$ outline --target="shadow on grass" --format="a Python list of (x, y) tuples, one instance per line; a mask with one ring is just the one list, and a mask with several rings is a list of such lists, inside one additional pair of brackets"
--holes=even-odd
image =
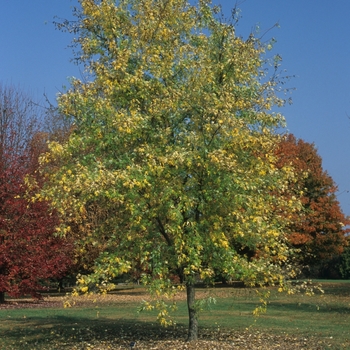
[[(292, 296), (288, 298), (282, 295), (281, 298), (274, 296), (267, 300), (267, 315), (270, 316), (276, 315), (280, 317), (284, 316), (287, 317), (288, 315), (292, 317), (299, 315), (304, 318), (311, 318), (320, 317), (320, 321), (324, 319), (340, 317), (350, 320), (350, 305), (348, 299), (340, 298), (333, 296), (325, 298), (320, 298), (316, 296), (305, 297), (299, 296)], [(213, 312), (212, 316), (219, 315), (225, 318), (229, 318), (229, 313), (235, 315), (244, 315), (254, 317), (252, 316), (253, 310), (262, 305), (260, 301), (256, 298), (246, 299), (248, 298), (239, 298), (238, 300), (233, 297), (233, 298), (218, 299), (216, 305), (210, 306)]]
[(324, 290), (326, 295), (329, 295), (343, 297), (350, 297), (350, 286), (349, 286), (345, 284), (343, 285), (324, 286)]
[(186, 328), (183, 324), (176, 327), (164, 328), (155, 323), (143, 322), (139, 320), (125, 319), (116, 319), (114, 320), (101, 318), (97, 319), (66, 316), (56, 316), (53, 318), (31, 317), (24, 319), (19, 319), (11, 320), (12, 324), (12, 329), (7, 328), (2, 334), (0, 341), (0, 349), (50, 349), (73, 348), (77, 346), (84, 348), (91, 342), (112, 342), (126, 348), (130, 348), (130, 343), (136, 341), (175, 340), (173, 339), (184, 340), (186, 337)]
[[(267, 310), (268, 313), (288, 312), (317, 313), (334, 313), (350, 315), (350, 307), (345, 306), (344, 304), (328, 303), (313, 301), (309, 302), (302, 302), (298, 303), (294, 302), (285, 302), (281, 303), (277, 301), (271, 301), (268, 303)], [(244, 302), (244, 310), (252, 310), (256, 307), (259, 306), (259, 302)]]
[(290, 311), (310, 313), (310, 312), (315, 313), (313, 312), (322, 313), (327, 313), (350, 314), (350, 308), (343, 305), (344, 304), (337, 305), (333, 303), (331, 304), (317, 304), (317, 302), (312, 303), (282, 303), (284, 304), (273, 303), (269, 304), (268, 308), (272, 311), (273, 310), (277, 312), (278, 310), (282, 311)]

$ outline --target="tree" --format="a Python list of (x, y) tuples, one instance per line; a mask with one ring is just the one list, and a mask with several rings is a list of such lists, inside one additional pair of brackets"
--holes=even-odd
[(60, 278), (64, 275), (71, 262), (70, 255), (73, 245), (67, 240), (55, 236), (55, 228), (59, 223), (58, 215), (49, 209), (48, 203), (42, 202), (29, 202), (26, 198), (27, 193), (23, 181), (23, 175), (13, 168), (1, 173), (0, 182), (0, 297), (0, 303), (4, 301), (5, 292), (14, 297), (29, 294), (36, 298), (40, 297), (39, 291), (45, 289), (43, 283), (50, 278)]
[(37, 158), (43, 149), (41, 143), (36, 142), (39, 129), (38, 115), (35, 114), (35, 106), (27, 96), (15, 88), (1, 87), (0, 92), (0, 239), (0, 303), (4, 302), (5, 292), (12, 296), (30, 294), (36, 297), (40, 296), (38, 292), (43, 288), (42, 281), (49, 278), (62, 276), (70, 262), (69, 254), (73, 245), (68, 241), (54, 235), (56, 227), (59, 223), (58, 215), (49, 208), (49, 204), (43, 201), (39, 202), (31, 201), (27, 198), (33, 195), (33, 190), (30, 194), (25, 182), (26, 176), (30, 174), (36, 178), (38, 184), (42, 184), (42, 180), (35, 173), (38, 163)]
[(346, 279), (350, 279), (350, 246), (348, 241), (348, 244), (346, 248), (344, 250), (340, 258), (339, 268), (342, 278)]
[(0, 150), (1, 170), (5, 169), (14, 161), (19, 161), (21, 156), (28, 155), (28, 145), (34, 134), (39, 130), (38, 115), (38, 109), (30, 97), (20, 90), (12, 86), (7, 87), (0, 84)]
[(294, 215), (289, 226), (289, 239), (292, 244), (302, 252), (299, 256), (303, 264), (315, 265), (319, 265), (335, 256), (339, 256), (346, 245), (346, 239), (345, 234), (350, 231), (346, 227), (349, 222), (345, 217), (336, 198), (335, 193), (337, 188), (332, 178), (327, 172), (323, 170), (321, 157), (318, 155), (315, 145), (296, 138), (293, 134), (288, 134), (281, 142), (277, 151), (278, 159), (278, 167), (282, 167), (288, 164), (293, 166), (298, 180), (295, 184), (290, 185), (290, 195), (299, 196), (303, 206), (303, 210)]
[[(192, 7), (182, 0), (106, 1), (81, 0), (75, 23), (64, 22), (60, 26), (77, 34), (76, 44), (81, 50), (77, 58), (86, 65), (91, 79), (84, 82), (74, 78), (70, 91), (59, 97), (60, 111), (74, 120), (75, 129), (66, 143), (51, 142), (49, 152), (41, 159), (42, 171), (47, 181), (40, 198), (51, 200), (63, 218), (62, 234), (69, 234), (72, 226), (80, 226), (80, 238), (102, 249), (95, 264), (93, 276), (82, 276), (79, 281), (86, 284), (82, 289), (86, 290), (100, 281), (108, 281), (136, 266), (143, 266), (143, 279), (155, 296), (170, 297), (173, 290), (169, 276), (177, 274), (186, 289), (189, 318), (188, 340), (196, 340), (198, 332), (198, 304), (195, 299), (195, 283), (199, 279), (210, 283), (218, 270), (228, 279), (239, 279), (250, 285), (282, 284), (286, 276), (294, 273), (288, 262), (290, 251), (283, 231), (289, 219), (274, 209), (282, 206), (288, 211), (297, 210), (298, 203), (292, 200), (285, 203), (283, 196), (274, 196), (274, 192), (281, 193), (293, 176), (290, 166), (276, 169), (274, 150), (280, 139), (274, 129), (284, 123), (282, 116), (269, 111), (273, 105), (284, 104), (275, 94), (277, 79), (268, 80), (264, 75), (264, 45), (253, 37), (246, 41), (236, 35), (234, 26), (216, 18), (216, 8), (210, 8), (208, 1), (199, 1), (198, 5)], [(160, 323), (167, 324), (168, 308), (164, 302), (158, 302)]]
[(71, 118), (61, 113), (58, 107), (50, 102), (48, 98), (46, 98), (46, 103), (44, 121), (43, 129), (46, 133), (46, 140), (61, 142), (62, 143), (66, 141), (74, 128), (73, 122)]

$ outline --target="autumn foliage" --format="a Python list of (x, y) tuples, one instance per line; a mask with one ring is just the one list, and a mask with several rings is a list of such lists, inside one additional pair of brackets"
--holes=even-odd
[(58, 218), (55, 213), (49, 211), (48, 203), (42, 202), (28, 202), (25, 197), (26, 191), (23, 181), (23, 174), (14, 174), (15, 169), (9, 169), (1, 173), (0, 181), (0, 291), (15, 297), (26, 294), (30, 294), (35, 297), (39, 296), (37, 292), (42, 289), (41, 281), (54, 277), (62, 277), (70, 262), (68, 256), (71, 246), (64, 240), (54, 236), (54, 228), (58, 223)]
[[(248, 285), (284, 284), (286, 276), (296, 275), (289, 261), (291, 250), (287, 243), (284, 230), (289, 218), (275, 213), (274, 208), (283, 204), (287, 213), (299, 207), (299, 202), (269, 195), (273, 191), (281, 193), (294, 175), (290, 167), (276, 170), (273, 150), (279, 139), (276, 128), (284, 125), (284, 117), (271, 111), (273, 106), (281, 106), (285, 103), (276, 93), (280, 87), (278, 72), (268, 72), (264, 55), (271, 45), (251, 36), (247, 41), (236, 35), (233, 18), (226, 23), (217, 14), (218, 9), (205, 0), (192, 5), (182, 0), (156, 1), (152, 0), (100, 1), (81, 0), (81, 9), (75, 9), (76, 22), (65, 21), (57, 27), (74, 33), (78, 61), (85, 65), (92, 79), (73, 79), (71, 88), (58, 99), (59, 111), (73, 120), (75, 128), (67, 140), (49, 143), (49, 150), (41, 159), (41, 171), (47, 180), (40, 194), (41, 198), (50, 199), (62, 218), (61, 233), (75, 237), (75, 227), (81, 227), (79, 239), (82, 246), (87, 242), (100, 251), (91, 275), (80, 276), (78, 286), (83, 293), (99, 286), (103, 291), (117, 275), (142, 267), (142, 283), (147, 284), (156, 302), (144, 305), (145, 310), (158, 308), (158, 321), (163, 325), (172, 324), (168, 313), (173, 309), (160, 298), (172, 296), (176, 292), (170, 280), (176, 274), (186, 287), (189, 318), (188, 340), (196, 340), (198, 331), (198, 305), (195, 298), (195, 282), (199, 278), (210, 284), (219, 272), (227, 279), (242, 280)], [(260, 255), (253, 260), (245, 251), (259, 251)], [(273, 66), (278, 69), (277, 56)]]
[[(49, 278), (62, 277), (71, 262), (69, 255), (73, 245), (66, 240), (55, 236), (55, 228), (59, 223), (58, 216), (54, 211), (50, 210), (48, 202), (29, 200), (32, 196), (25, 182), (26, 175), (30, 174), (34, 175), (38, 157), (44, 145), (37, 142), (37, 129), (34, 118), (28, 114), (30, 105), (17, 90), (7, 88), (0, 91), (1, 98), (0, 103), (1, 128), (0, 133), (0, 302), (4, 301), (5, 291), (8, 295), (16, 297), (27, 294), (36, 297), (40, 297), (39, 291), (43, 289), (43, 282)], [(42, 182), (38, 177), (37, 185)]]
[(322, 167), (322, 159), (318, 154), (314, 145), (300, 139), (296, 139), (294, 135), (290, 134), (281, 142), (277, 151), (278, 157), (278, 167), (289, 165), (293, 165), (297, 178), (297, 182), (289, 184), (289, 195), (292, 196), (300, 197), (303, 207), (301, 212), (294, 213), (289, 229), (290, 230), (289, 239), (292, 244), (301, 250), (302, 254), (299, 255), (303, 263), (314, 265), (341, 254), (346, 244), (345, 234), (349, 231), (344, 227), (349, 224), (342, 211), (335, 195), (337, 188), (332, 178)]

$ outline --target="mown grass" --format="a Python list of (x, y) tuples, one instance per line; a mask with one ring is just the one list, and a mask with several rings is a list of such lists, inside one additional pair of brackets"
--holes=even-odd
[[(166, 339), (169, 334), (167, 329), (162, 329), (155, 323), (155, 312), (137, 313), (138, 302), (134, 299), (128, 300), (128, 292), (124, 291), (122, 295), (117, 294), (106, 298), (98, 298), (96, 302), (84, 302), (69, 308), (64, 308), (63, 303), (49, 308), (26, 308), (29, 304), (24, 304), (24, 308), (0, 309), (0, 349), (70, 349), (74, 343), (80, 349), (89, 349), (89, 342), (98, 340), (111, 342), (129, 338), (145, 339), (149, 337)], [(208, 330), (216, 332), (217, 335), (228, 330), (246, 330), (278, 334), (293, 335), (297, 337), (316, 337), (322, 339), (328, 339), (333, 349), (350, 349), (350, 283), (342, 281), (326, 281), (322, 283), (326, 294), (317, 294), (311, 297), (300, 294), (287, 296), (272, 289), (267, 312), (256, 318), (252, 317), (252, 312), (259, 303), (259, 298), (255, 290), (246, 288), (222, 288), (205, 290), (213, 297), (218, 296), (216, 304), (211, 304), (210, 309), (202, 311), (200, 315), (200, 332), (204, 333)], [(187, 312), (185, 301), (178, 301), (179, 308), (173, 315), (180, 331), (170, 333), (173, 338), (175, 333), (179, 338), (186, 336)], [(140, 300), (145, 296), (140, 289)], [(129, 293), (135, 295), (135, 289)]]
[(301, 294), (292, 295), (292, 296), (279, 293), (275, 290), (271, 290), (271, 295), (268, 302), (267, 312), (261, 314), (255, 318), (252, 315), (252, 310), (259, 305), (259, 301), (255, 291), (251, 289), (232, 290), (231, 297), (217, 299), (217, 304), (212, 306), (212, 310), (201, 315), (201, 324), (208, 327), (215, 325), (218, 329), (247, 328), (255, 329), (264, 332), (271, 332), (281, 334), (286, 334), (306, 337), (311, 336), (333, 339), (335, 345), (342, 346), (346, 345), (350, 350), (350, 283), (347, 281), (323, 281), (324, 294), (319, 293), (312, 296), (308, 296)]

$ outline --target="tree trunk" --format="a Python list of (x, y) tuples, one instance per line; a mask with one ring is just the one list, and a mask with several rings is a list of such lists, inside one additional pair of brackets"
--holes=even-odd
[(0, 292), (0, 304), (6, 303), (5, 302), (5, 292)]
[(186, 285), (187, 298), (187, 302), (189, 318), (188, 336), (187, 341), (194, 341), (198, 339), (198, 326), (197, 311), (195, 305), (195, 287), (193, 282), (188, 282)]

